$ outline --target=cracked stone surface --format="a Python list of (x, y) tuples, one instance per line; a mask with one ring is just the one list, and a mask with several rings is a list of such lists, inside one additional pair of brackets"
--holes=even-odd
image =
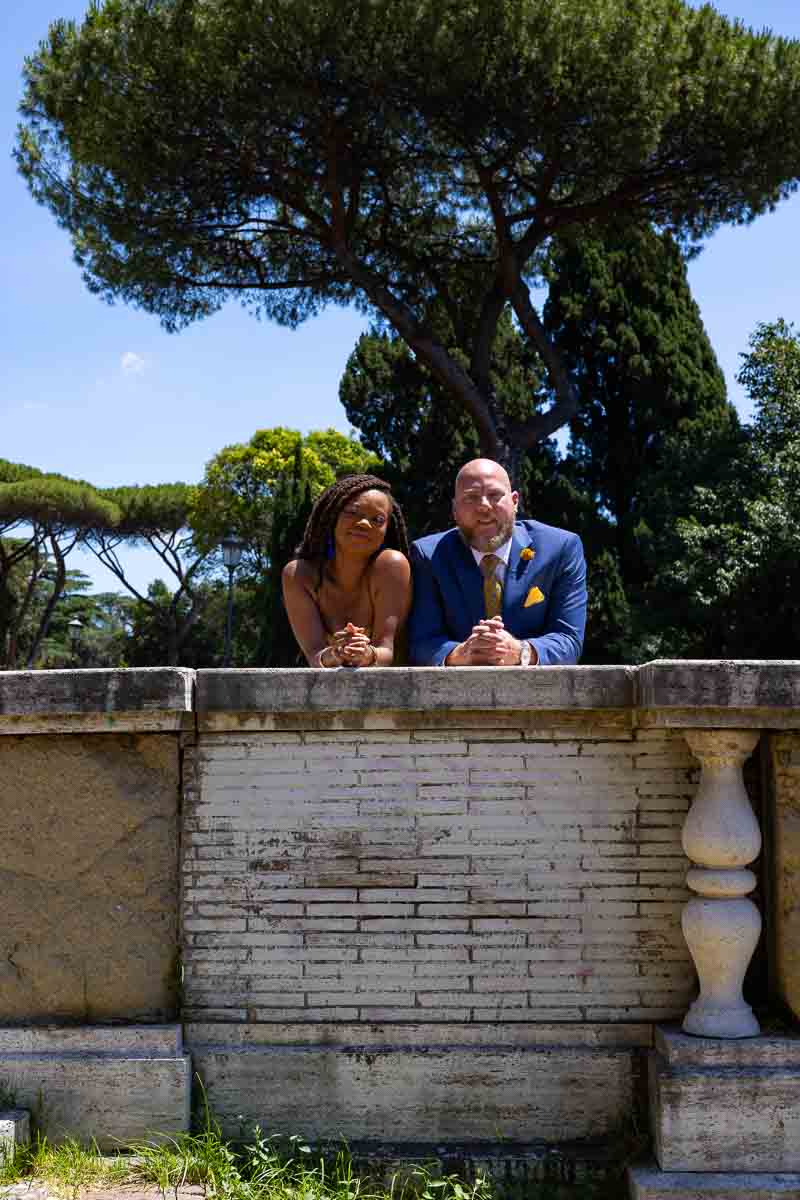
[(171, 734), (119, 735), (103, 734), (56, 738), (38, 735), (0, 738), (0, 805), (3, 852), (0, 861), (0, 1024), (61, 1020), (169, 1020), (175, 1012), (174, 984), (177, 920), (177, 815), (179, 772), (177, 737)]

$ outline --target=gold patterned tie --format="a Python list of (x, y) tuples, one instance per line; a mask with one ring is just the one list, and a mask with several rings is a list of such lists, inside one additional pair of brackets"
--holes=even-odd
[(492, 554), (485, 554), (480, 562), (480, 568), (484, 578), (483, 586), (485, 606), (485, 615), (487, 619), (500, 615), (502, 610), (503, 587), (496, 574), (497, 569), (500, 565), (502, 560), (497, 556)]

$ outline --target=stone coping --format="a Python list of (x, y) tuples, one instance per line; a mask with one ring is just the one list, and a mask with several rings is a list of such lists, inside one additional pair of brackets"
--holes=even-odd
[(197, 709), (199, 714), (217, 711), (251, 711), (316, 712), (373, 710), (414, 711), (484, 711), (494, 709), (509, 711), (631, 708), (634, 702), (634, 670), (619, 666), (592, 666), (588, 667), (498, 668), (443, 669), (434, 667), (357, 670), (274, 669), (204, 670), (197, 673)]
[(173, 667), (90, 670), (0, 672), (0, 733), (101, 732), (286, 727), (299, 720), (324, 722), (337, 713), (339, 728), (366, 725), (369, 714), (423, 714), (428, 721), (454, 720), (488, 712), (516, 720), (515, 714), (539, 715), (539, 723), (579, 722), (590, 717), (604, 723), (664, 727), (800, 728), (800, 661), (692, 660), (658, 660), (638, 667), (596, 666), (524, 668), (388, 668), (359, 671), (295, 669), (220, 669), (196, 671)]
[(179, 730), (193, 723), (195, 671), (189, 669), (172, 667), (34, 671), (0, 671), (0, 733), (73, 732), (113, 732)]
[(683, 1033), (679, 1025), (672, 1024), (656, 1024), (654, 1031), (654, 1043), (656, 1051), (672, 1067), (694, 1069), (713, 1067), (743, 1068), (748, 1067), (797, 1069), (800, 1065), (800, 1033), (764, 1034), (738, 1039), (724, 1039), (700, 1037)]

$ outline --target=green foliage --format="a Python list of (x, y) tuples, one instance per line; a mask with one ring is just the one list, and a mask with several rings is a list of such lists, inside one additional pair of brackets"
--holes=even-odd
[(54, 1145), (39, 1132), (28, 1145), (15, 1145), (13, 1153), (0, 1160), (0, 1184), (12, 1184), (22, 1180), (34, 1178), (49, 1186), (58, 1195), (62, 1195), (74, 1200), (85, 1190), (102, 1186), (109, 1187), (123, 1182), (130, 1177), (130, 1166), (122, 1156), (101, 1156), (95, 1142), (87, 1147), (70, 1138)]
[(291, 472), (283, 475), (273, 500), (269, 565), (262, 590), (261, 629), (256, 659), (257, 664), (269, 667), (295, 666), (302, 657), (289, 622), (282, 596), (282, 569), (293, 556), (295, 549), (301, 540), (312, 508), (312, 492), (302, 453), (302, 446), (298, 443)]
[(340, 383), (339, 395), (349, 421), (358, 429), (365, 445), (383, 460), (382, 470), (403, 509), (409, 526), (417, 536), (452, 524), (452, 484), (459, 467), (480, 452), (473, 421), (412, 354), (401, 338), (375, 329), (360, 337), (350, 356)]
[(638, 588), (643, 580), (639, 537), (643, 523), (660, 525), (659, 513), (649, 504), (652, 475), (660, 467), (666, 438), (686, 421), (736, 419), (734, 409), (727, 404), (724, 380), (689, 289), (682, 254), (671, 238), (647, 228), (611, 228), (605, 235), (561, 241), (549, 263), (550, 288), (543, 319), (571, 372), (579, 399), (579, 408), (570, 425), (568, 473), (578, 491), (590, 494), (596, 511), (613, 524), (613, 544), (627, 588)]
[(233, 1146), (222, 1139), (217, 1125), (207, 1116), (202, 1129), (197, 1134), (181, 1134), (174, 1138), (134, 1147), (138, 1162), (135, 1174), (144, 1182), (157, 1185), (163, 1192), (191, 1184), (204, 1186), (212, 1196), (224, 1196), (234, 1200), (368, 1200), (491, 1200), (493, 1191), (487, 1179), (479, 1173), (471, 1181), (454, 1174), (441, 1174), (433, 1165), (413, 1164), (399, 1168), (387, 1186), (369, 1174), (358, 1174), (346, 1145), (334, 1154), (316, 1153), (300, 1136), (264, 1136), (258, 1126), (250, 1128), (245, 1140)]
[(0, 484), (15, 483), (42, 476), (43, 472), (33, 467), (0, 458)]
[(728, 462), (728, 470), (696, 487), (696, 511), (675, 521), (682, 552), (677, 573), (686, 608), (697, 620), (695, 639), (684, 644), (686, 653), (696, 653), (699, 645), (707, 656), (782, 658), (790, 654), (800, 632), (800, 381), (800, 334), (783, 320), (759, 325), (753, 334), (738, 377), (755, 403), (755, 417), (746, 429), (739, 455)]
[[(109, 0), (91, 6), (82, 24), (58, 21), (27, 62), (16, 161), (35, 196), (69, 232), (89, 287), (107, 299), (122, 299), (156, 314), (170, 330), (212, 313), (232, 294), (256, 312), (292, 327), (330, 303), (353, 303), (385, 320), (474, 423), (483, 452), (505, 460), (550, 435), (574, 414), (577, 402), (570, 378), (532, 306), (529, 290), (552, 236), (620, 220), (671, 228), (680, 239), (700, 239), (723, 223), (752, 220), (795, 188), (800, 157), (800, 45), (731, 23), (708, 5), (695, 8), (678, 0), (585, 0), (580, 4), (527, 0), (465, 5), (452, 0), (226, 0)], [(543, 413), (532, 395), (522, 418), (506, 412), (491, 391), (491, 363), (506, 303), (546, 365), (556, 403)], [(447, 310), (454, 341), (442, 340), (431, 315), (436, 302)]]
[[(38, 669), (54, 669), (78, 666), (106, 667), (126, 665), (126, 652), (133, 602), (127, 597), (114, 593), (90, 594), (91, 580), (80, 570), (67, 570), (63, 589), (53, 609), (47, 633), (40, 641), (36, 656), (31, 665)], [(32, 601), (17, 631), (16, 639), (20, 661), (27, 660), (52, 587), (55, 565), (48, 559), (33, 590)], [(68, 624), (74, 620), (82, 622), (78, 646), (73, 645)]]
[(64, 531), (77, 528), (82, 529), (97, 523), (114, 524), (120, 516), (116, 506), (89, 485), (65, 480), (59, 477), (43, 475), (13, 483), (0, 484), (0, 521), (9, 523), (19, 521)]
[(103, 489), (102, 496), (112, 502), (116, 510), (116, 519), (104, 523), (105, 527), (129, 538), (132, 542), (144, 540), (164, 530), (179, 530), (187, 527), (193, 494), (192, 486), (183, 483), (118, 487)]
[[(160, 627), (165, 652), (161, 661), (177, 666), (181, 648), (200, 613), (199, 598), (196, 585), (205, 556), (196, 546), (189, 524), (194, 489), (183, 483), (108, 488), (104, 495), (111, 497), (119, 514), (113, 523), (99, 522), (86, 534), (85, 543), (136, 599), (139, 609), (148, 609), (150, 623)], [(172, 592), (159, 580), (165, 595), (143, 595), (129, 582), (119, 551), (122, 546), (145, 544), (157, 553), (174, 580)], [(145, 665), (134, 661), (131, 665)]]
[(674, 650), (674, 641), (701, 630), (696, 617), (681, 608), (673, 568), (682, 551), (676, 535), (676, 520), (692, 515), (697, 504), (696, 486), (719, 476), (741, 443), (737, 413), (727, 401), (724, 380), (689, 289), (683, 256), (671, 236), (642, 227), (610, 227), (601, 235), (559, 239), (548, 266), (550, 288), (543, 319), (570, 371), (579, 400), (566, 456), (560, 465), (567, 526), (582, 533), (589, 562), (591, 604), (584, 661), (637, 661)]
[(310, 433), (304, 437), (297, 431), (281, 427), (257, 430), (248, 443), (231, 445), (218, 452), (207, 464), (203, 482), (195, 489), (190, 517), (196, 543), (208, 552), (218, 546), (223, 536), (230, 530), (245, 542), (244, 569), (263, 576), (270, 566), (273, 508), (284, 481), (292, 476), (298, 456), (312, 499), (342, 475), (375, 470), (380, 461), (357, 441), (332, 429)]
[[(0, 664), (13, 666), (21, 662), (32, 665), (48, 632), (55, 608), (63, 591), (67, 576), (65, 558), (94, 525), (115, 523), (121, 515), (117, 506), (88, 483), (56, 474), (45, 474), (27, 466), (0, 460), (0, 622)], [(46, 601), (38, 610), (39, 620), (22, 659), (20, 637), (37, 594), (46, 582), (49, 586)], [(8, 535), (15, 531), (24, 531), (24, 536), (11, 539)], [(45, 571), (48, 563), (54, 564), (52, 572)]]
[(635, 638), (633, 626), (633, 614), (626, 592), (618, 561), (613, 551), (605, 549), (592, 556), (588, 563), (587, 574), (588, 605), (586, 634), (583, 654), (581, 660), (584, 664), (613, 662), (620, 663), (630, 662), (635, 653)]

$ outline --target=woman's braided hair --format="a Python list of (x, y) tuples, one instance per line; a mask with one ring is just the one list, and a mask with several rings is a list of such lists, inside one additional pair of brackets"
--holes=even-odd
[(368, 474), (353, 474), (342, 478), (325, 490), (317, 499), (309, 517), (302, 541), (295, 551), (296, 558), (316, 560), (322, 568), (328, 555), (328, 550), (339, 515), (346, 504), (366, 491), (375, 490), (387, 495), (392, 503), (383, 546), (400, 551), (409, 558), (409, 544), (405, 521), (401, 510), (391, 493), (391, 485), (378, 477)]

